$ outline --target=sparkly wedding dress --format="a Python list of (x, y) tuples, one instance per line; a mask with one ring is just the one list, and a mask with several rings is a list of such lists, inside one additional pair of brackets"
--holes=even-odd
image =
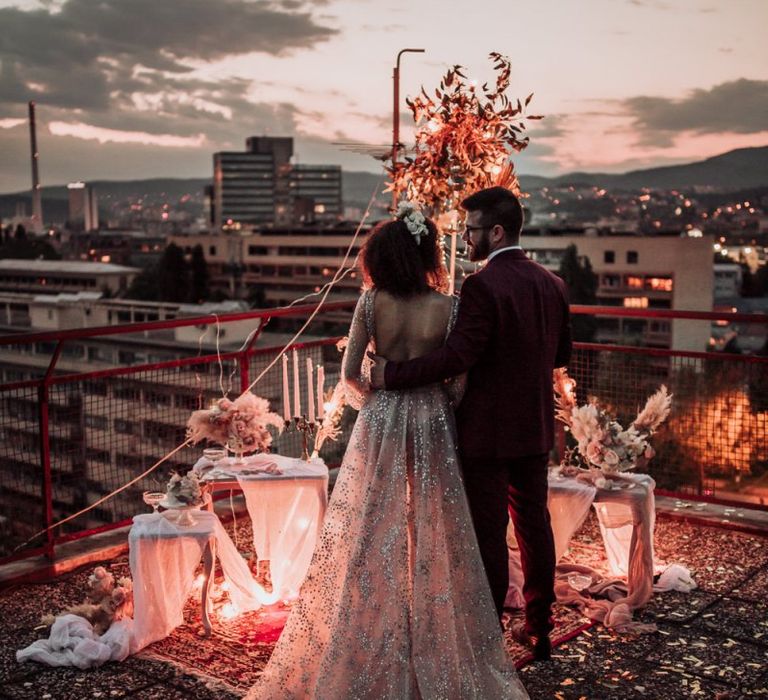
[[(491, 700), (528, 697), (507, 654), (479, 554), (457, 460), (451, 392), (458, 392), (455, 381), (453, 388), (438, 384), (410, 390), (362, 392), (356, 396), (360, 410), (329, 505), (321, 535), (302, 589), (266, 669), (247, 697), (252, 699), (383, 700)], [(364, 385), (360, 375), (366, 349), (375, 339), (373, 306), (374, 292), (363, 293), (354, 314), (343, 370), (349, 388)], [(449, 327), (454, 322), (457, 305), (455, 300)]]

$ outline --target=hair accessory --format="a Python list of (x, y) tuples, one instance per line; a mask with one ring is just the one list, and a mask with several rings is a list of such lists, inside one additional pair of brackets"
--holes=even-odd
[(416, 240), (417, 244), (420, 243), (422, 236), (428, 236), (428, 231), (424, 214), (418, 209), (414, 203), (406, 201), (401, 201), (398, 205), (396, 214), (396, 218), (403, 221), (411, 234)]

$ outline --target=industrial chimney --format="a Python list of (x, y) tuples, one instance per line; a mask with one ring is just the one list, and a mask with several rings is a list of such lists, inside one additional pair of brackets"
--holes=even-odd
[(34, 232), (39, 234), (43, 232), (43, 218), (42, 209), (41, 190), (38, 165), (39, 155), (37, 146), (35, 112), (35, 102), (31, 100), (28, 104), (30, 136), (32, 175), (32, 219)]

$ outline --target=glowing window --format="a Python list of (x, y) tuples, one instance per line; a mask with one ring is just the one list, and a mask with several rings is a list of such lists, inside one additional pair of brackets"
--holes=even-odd
[(623, 300), (623, 306), (627, 308), (647, 308), (649, 301), (647, 297), (625, 297)]
[(646, 288), (653, 291), (672, 292), (673, 288), (673, 280), (669, 277), (648, 277), (645, 281)]
[(628, 275), (626, 278), (626, 286), (631, 289), (642, 289), (644, 285), (644, 281), (642, 277), (638, 276)]

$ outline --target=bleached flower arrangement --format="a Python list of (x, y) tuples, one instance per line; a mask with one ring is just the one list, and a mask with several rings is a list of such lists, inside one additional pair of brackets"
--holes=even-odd
[(166, 499), (169, 503), (181, 504), (189, 506), (201, 505), (202, 501), (202, 492), (199, 480), (196, 474), (190, 471), (185, 475), (174, 473), (171, 477), (167, 485), (167, 495)]
[(398, 205), (396, 214), (396, 218), (403, 221), (411, 234), (416, 239), (416, 243), (419, 244), (422, 236), (428, 235), (428, 231), (425, 217), (421, 210), (413, 203), (408, 201), (401, 201)]
[(327, 440), (335, 441), (341, 433), (341, 428), (340, 424), (346, 401), (346, 394), (344, 385), (341, 380), (336, 385), (328, 397), (328, 401), (325, 405), (325, 415), (318, 429), (315, 439), (313, 455), (317, 455), (322, 448), (323, 444)]
[(187, 436), (195, 444), (204, 439), (224, 446), (237, 453), (248, 453), (267, 450), (272, 442), (272, 435), (269, 430), (269, 426), (277, 428), (279, 433), (285, 425), (282, 417), (271, 411), (269, 403), (266, 399), (257, 396), (250, 392), (246, 392), (233, 401), (226, 398), (219, 399), (210, 409), (194, 411), (187, 422)]
[(650, 438), (669, 415), (672, 396), (664, 385), (648, 399), (644, 407), (629, 427), (625, 428), (594, 401), (577, 407), (575, 395), (575, 381), (569, 377), (565, 369), (556, 369), (554, 375), (554, 385), (556, 409), (556, 418), (565, 424), (577, 442), (576, 450), (566, 456), (566, 461), (570, 458), (571, 466), (585, 466), (590, 469), (597, 469), (606, 474), (628, 471), (636, 467), (641, 461), (646, 462), (654, 456), (655, 452), (650, 443)]

